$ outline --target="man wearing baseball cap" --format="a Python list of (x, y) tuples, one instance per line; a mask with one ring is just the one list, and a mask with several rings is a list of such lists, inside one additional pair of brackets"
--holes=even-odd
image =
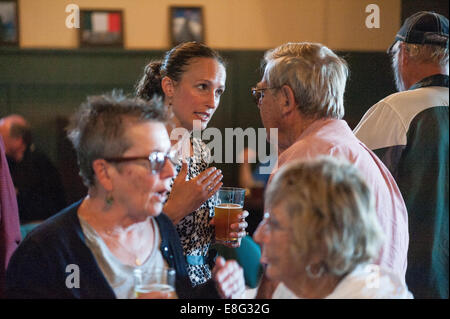
[(388, 51), (392, 58), (392, 65), (398, 92), (385, 98), (370, 108), (355, 129), (355, 135), (379, 156), (390, 170), (396, 180), (404, 198), (408, 209), (410, 240), (406, 281), (415, 298), (449, 298), (449, 267), (448, 263), (449, 243), (449, 72), (449, 19), (437, 13), (421, 11), (407, 18), (397, 34), (394, 41)]

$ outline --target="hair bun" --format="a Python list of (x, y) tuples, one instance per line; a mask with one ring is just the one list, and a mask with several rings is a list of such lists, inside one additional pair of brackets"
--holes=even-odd
[(165, 97), (162, 89), (161, 82), (162, 78), (160, 73), (161, 69), (162, 63), (161, 61), (152, 61), (144, 67), (144, 75), (138, 83), (136, 87), (136, 96), (146, 100), (150, 100), (156, 95), (160, 97)]

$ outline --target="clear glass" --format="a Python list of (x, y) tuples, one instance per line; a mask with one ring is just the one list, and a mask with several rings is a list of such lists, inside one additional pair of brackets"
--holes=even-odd
[(238, 238), (231, 238), (229, 233), (234, 232), (231, 228), (231, 224), (240, 222), (239, 215), (242, 213), (244, 205), (245, 193), (245, 189), (233, 187), (222, 187), (215, 195), (215, 205), (214, 209), (215, 225), (215, 233), (216, 242), (220, 244), (230, 244), (238, 242)]
[(148, 270), (148, 271), (138, 268), (134, 270), (134, 285), (135, 297), (141, 299), (167, 298), (168, 299), (177, 299), (175, 284), (176, 280), (176, 271), (172, 268), (159, 268)]

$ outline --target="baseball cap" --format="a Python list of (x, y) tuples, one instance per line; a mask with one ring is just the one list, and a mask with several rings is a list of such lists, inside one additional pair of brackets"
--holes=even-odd
[(387, 51), (389, 54), (396, 42), (399, 41), (415, 44), (429, 44), (444, 47), (448, 47), (449, 35), (449, 20), (444, 16), (434, 12), (426, 11), (422, 11), (414, 14), (406, 19), (396, 36), (394, 41)]

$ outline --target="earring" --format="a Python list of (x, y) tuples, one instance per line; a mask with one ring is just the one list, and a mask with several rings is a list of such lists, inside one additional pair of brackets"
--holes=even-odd
[(112, 193), (108, 193), (108, 194), (105, 199), (105, 204), (106, 202), (107, 206), (111, 206), (113, 204), (114, 200), (113, 196), (110, 194)]
[(168, 101), (167, 109), (167, 113), (170, 120), (173, 116), (174, 117), (173, 109), (172, 98), (170, 97)]

